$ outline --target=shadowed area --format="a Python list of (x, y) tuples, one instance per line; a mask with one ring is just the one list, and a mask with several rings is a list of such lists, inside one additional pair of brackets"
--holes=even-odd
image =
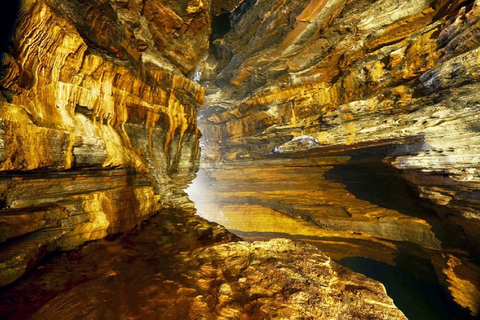
[(12, 0), (2, 4), (2, 7), (0, 11), (0, 52), (6, 52), (9, 48), (9, 42), (18, 16), (20, 5), (20, 0)]
[(326, 318), (331, 319), (346, 316), (353, 318), (360, 315), (376, 319), (406, 319), (393, 304), (380, 283), (340, 266), (313, 246), (282, 239), (276, 239), (265, 242), (236, 242), (237, 237), (229, 233), (222, 227), (198, 217), (191, 212), (176, 210), (163, 210), (160, 214), (130, 233), (88, 244), (80, 249), (52, 257), (28, 276), (0, 292), (0, 318), (5, 319), (164, 319), (170, 320), (223, 318), (244, 320), (272, 318)]
[(451, 300), (444, 288), (437, 284), (418, 277), (403, 268), (396, 268), (390, 265), (373, 260), (364, 258), (345, 258), (338, 262), (344, 266), (361, 273), (367, 276), (382, 282), (385, 286), (389, 294), (394, 300), (396, 304), (405, 314), (411, 320), (430, 320), (473, 319), (466, 310), (462, 309)]

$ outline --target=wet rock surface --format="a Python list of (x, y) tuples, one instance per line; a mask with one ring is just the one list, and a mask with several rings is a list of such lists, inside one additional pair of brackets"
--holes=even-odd
[[(428, 308), (437, 308), (441, 301), (447, 301), (452, 307), (447, 317), (442, 314), (432, 315), (414, 313), (414, 319), (447, 319), (451, 316), (458, 319), (470, 319), (479, 311), (480, 295), (480, 271), (476, 240), (469, 238), (469, 231), (458, 225), (456, 219), (449, 219), (437, 214), (426, 201), (420, 201), (408, 182), (395, 170), (383, 164), (348, 165), (350, 157), (332, 156), (260, 161), (241, 161), (218, 168), (205, 168), (200, 170), (191, 187), (187, 190), (201, 216), (221, 224), (236, 234), (248, 240), (260, 240), (282, 237), (305, 241), (316, 246), (337, 262), (347, 258), (361, 258), (374, 260), (406, 271), (416, 278), (438, 285), (436, 290), (438, 300), (429, 302)], [(383, 271), (378, 271), (376, 275), (381, 275)]]
[(285, 239), (274, 239), (267, 242), (240, 242), (201, 249), (185, 255), (186, 277), (203, 296), (195, 298), (195, 305), (202, 306), (200, 310), (192, 310), (194, 317), (201, 317), (203, 308), (211, 306), (211, 300), (217, 298), (218, 303), (215, 307), (215, 313), (226, 318), (243, 319), (293, 319), (297, 318), (328, 319), (351, 318), (404, 319), (403, 314), (393, 307), (390, 299), (386, 296), (383, 285), (338, 265), (322, 253), (315, 247)]
[[(204, 134), (206, 151), (203, 157), (212, 162), (225, 162), (247, 158), (261, 158), (271, 154), (301, 154), (307, 158), (312, 148), (324, 153), (330, 147), (350, 147), (356, 149), (419, 137), (423, 142), (413, 146), (409, 143), (386, 154), (383, 160), (406, 173), (406, 177), (417, 186), (418, 194), (436, 204), (439, 211), (457, 215), (463, 226), (471, 230), (471, 237), (475, 237), (479, 226), (478, 156), (479, 82), (479, 39), (478, 34), (480, 6), (478, 1), (399, 1), (392, 0), (370, 1), (288, 1), (258, 0), (239, 19), (232, 14), (229, 19), (236, 22), (235, 27), (223, 37), (214, 41), (202, 82), (207, 88), (206, 102), (200, 113), (199, 125)], [(313, 143), (299, 143), (298, 138), (309, 136)]]
[(191, 79), (206, 50), (210, 25), (209, 6), (201, 1), (181, 1), (162, 3), (155, 1), (88, 1), (35, 0), (19, 2), (18, 17), (8, 48), (2, 55), (0, 85), (0, 263), (0, 286), (8, 284), (20, 276), (48, 252), (74, 248), (86, 242), (131, 229), (163, 207), (190, 207), (189, 202), (183, 190), (194, 177), (199, 157), (198, 139), (200, 134), (196, 126), (197, 108), (203, 104), (204, 89)]
[[(206, 164), (221, 170), (208, 177), (227, 182), (208, 197), (222, 199), (221, 210), (241, 212), (256, 233), (274, 216), (287, 215), (289, 221), (270, 232), (307, 238), (338, 259), (350, 256), (368, 256), (395, 265), (403, 254), (421, 274), (432, 273), (458, 304), (477, 316), (480, 310), (479, 223), (479, 52), (480, 1), (476, 0), (278, 1), (274, 0), (178, 1), (99, 0), (21, 0), (16, 28), (2, 56), (0, 88), (0, 286), (13, 282), (51, 252), (71, 249), (90, 241), (129, 230), (165, 207), (192, 208), (184, 190), (198, 168), (200, 132), (197, 128), (197, 109), (205, 103), (199, 114)], [(216, 245), (234, 239), (224, 229), (184, 214), (167, 211), (134, 233), (95, 243), (56, 257), (26, 278), (4, 290), (1, 311), (14, 318), (151, 318), (159, 315), (166, 318), (263, 318), (270, 314), (280, 317), (398, 317), (379, 285), (342, 269), (309, 246), (284, 241)], [(428, 200), (430, 211), (420, 214), (410, 206), (392, 207), (388, 202), (372, 198), (376, 187), (366, 184), (360, 191), (344, 175), (364, 179), (345, 166), (381, 164), (401, 172), (418, 196)], [(262, 217), (261, 223), (249, 219), (252, 212)], [(284, 281), (281, 289), (271, 282), (278, 278)], [(315, 169), (299, 175), (299, 167)], [(374, 177), (376, 168), (364, 170)], [(304, 251), (316, 258), (309, 262)], [(362, 285), (348, 283), (350, 277)], [(241, 168), (229, 167), (235, 161)]]
[(344, 317), (355, 319), (404, 319), (403, 314), (396, 308), (380, 283), (338, 265), (313, 246), (285, 239), (276, 239), (266, 242), (232, 242), (240, 239), (218, 225), (207, 221), (189, 212), (174, 210), (165, 210), (131, 233), (89, 244), (79, 249), (50, 258), (45, 263), (15, 284), (3, 289), (0, 293), (0, 315), (5, 319), (198, 319), (292, 319), (296, 318), (337, 319)]

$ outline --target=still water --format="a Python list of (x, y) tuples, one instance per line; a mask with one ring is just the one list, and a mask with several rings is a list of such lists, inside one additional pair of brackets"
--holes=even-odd
[[(198, 172), (197, 177), (187, 191), (190, 197), (196, 204), (197, 212), (200, 216), (223, 225), (230, 231), (247, 240), (264, 240), (277, 237), (282, 237), (305, 241), (315, 245), (342, 265), (382, 282), (395, 303), (410, 320), (443, 319), (473, 319), (470, 310), (475, 310), (480, 298), (478, 293), (480, 268), (472, 262), (472, 257), (463, 246), (465, 237), (461, 228), (440, 217), (417, 197), (410, 186), (402, 179), (397, 172), (382, 165), (304, 165), (278, 166), (270, 164), (259, 167), (248, 165), (225, 168), (221, 170), (203, 169)], [(469, 283), (474, 290), (467, 290)], [(458, 274), (459, 264), (463, 271)]]
[(15, 283), (0, 290), (0, 319), (177, 319), (182, 320), (192, 318), (185, 306), (192, 305), (195, 295), (185, 274), (182, 252), (233, 240), (235, 236), (199, 217), (220, 223), (232, 232), (246, 240), (263, 240), (280, 237), (310, 242), (342, 265), (382, 282), (398, 307), (412, 320), (445, 319), (474, 319), (471, 314), (480, 308), (480, 269), (469, 252), (467, 238), (463, 230), (423, 204), (396, 172), (381, 165), (359, 166), (318, 163), (291, 163), (287, 166), (269, 162), (262, 165), (247, 163), (220, 169), (201, 169), (187, 192), (196, 205), (197, 212), (177, 210), (162, 210), (158, 215), (129, 233), (94, 242), (69, 252), (52, 255), (26, 276)]

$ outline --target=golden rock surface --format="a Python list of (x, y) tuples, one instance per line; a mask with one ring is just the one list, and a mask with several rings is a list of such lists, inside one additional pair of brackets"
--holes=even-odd
[(277, 239), (259, 242), (230, 242), (238, 239), (220, 226), (185, 211), (164, 210), (139, 229), (113, 240), (102, 240), (64, 254), (21, 280), (10, 291), (0, 293), (0, 315), (10, 315), (11, 319), (48, 319), (54, 317), (65, 319), (87, 318), (106, 319), (130, 318), (137, 319), (289, 319), (298, 317), (319, 319), (358, 318), (393, 319), (406, 319), (387, 295), (382, 284), (338, 265), (313, 246), (285, 239)]
[[(9, 53), (3, 54), (0, 103), (0, 285), (8, 284), (20, 276), (47, 252), (57, 249), (70, 249), (89, 241), (99, 239), (111, 234), (127, 231), (165, 206), (182, 207), (192, 206), (182, 190), (191, 180), (198, 165), (198, 139), (200, 134), (196, 126), (197, 109), (203, 104), (204, 89), (191, 79), (207, 49), (210, 20), (208, 3), (194, 0), (165, 4), (154, 1), (80, 1), (37, 0), (22, 2)], [(15, 243), (22, 243), (22, 249)]]
[[(198, 168), (200, 132), (197, 128), (197, 110), (200, 106), (199, 126), (203, 132), (205, 166), (216, 165), (208, 178), (226, 182), (204, 197), (208, 214), (220, 214), (223, 210), (256, 217), (257, 224), (242, 218), (230, 222), (244, 232), (291, 234), (300, 239), (309, 239), (333, 257), (366, 256), (392, 264), (404, 253), (432, 264), (434, 273), (456, 301), (476, 316), (479, 312), (479, 269), (474, 255), (480, 256), (479, 148), (480, 2), (453, 0), (360, 1), (342, 0), (277, 1), (273, 0), (241, 1), (25, 0), (7, 53), (2, 56), (0, 108), (0, 286), (12, 283), (51, 251), (72, 249), (86, 242), (131, 229), (164, 207), (192, 207), (184, 190)], [(171, 316), (181, 311), (185, 317), (263, 317), (284, 298), (289, 303), (278, 311), (278, 317), (304, 316), (334, 318), (342, 312), (360, 312), (377, 317), (402, 318), (381, 287), (331, 264), (325, 292), (315, 277), (300, 278), (297, 274), (330, 260), (312, 248), (283, 240), (250, 244), (229, 244), (196, 250), (196, 240), (226, 233), (193, 223), (177, 241), (188, 254), (170, 251), (175, 227), (165, 218), (161, 235), (145, 247), (166, 246), (168, 254), (140, 262), (140, 269), (125, 269), (124, 278), (132, 278), (147, 266), (168, 267), (174, 253), (175, 267), (186, 266), (182, 281), (164, 278), (163, 269), (142, 278), (137, 288), (142, 299), (88, 311), (94, 316), (121, 313), (151, 317), (159, 311)], [(383, 165), (403, 173), (419, 196), (428, 200), (437, 213), (427, 214), (407, 213), (349, 192), (342, 179), (342, 167), (358, 165)], [(77, 299), (86, 291), (98, 293), (89, 302), (97, 302), (118, 292), (118, 287), (105, 285), (122, 272), (107, 265), (124, 258), (127, 265), (139, 257), (114, 246), (112, 254), (92, 263), (99, 271), (64, 295), (53, 297), (42, 307), (34, 306), (40, 318), (63, 312), (66, 316), (85, 311), (80, 303), (65, 309), (65, 302)], [(230, 28), (209, 42), (213, 17), (230, 11)], [(336, 286), (339, 272), (368, 284), (368, 290), (355, 284)], [(268, 273), (274, 267), (268, 257), (280, 262), (293, 258), (288, 267)], [(267, 280), (282, 279), (288, 292), (261, 281), (267, 273)], [(229, 167), (232, 162), (250, 158), (249, 167)], [(312, 304), (310, 297), (324, 295), (327, 304)], [(240, 275), (231, 286), (221, 282), (233, 275)], [(353, 301), (347, 311), (342, 310), (341, 299)], [(319, 255), (310, 263), (302, 251)], [(268, 260), (250, 266), (249, 257)], [(293, 278), (306, 287), (298, 288), (291, 284)], [(237, 297), (248, 299), (240, 308)], [(281, 249), (297, 253), (291, 258)], [(128, 280), (119, 287), (131, 289)], [(282, 223), (271, 224), (281, 214)], [(148, 303), (138, 308), (138, 300)]]
[(479, 83), (480, 63), (478, 29), (480, 25), (480, 3), (442, 0), (422, 1), (401, 1), (386, 0), (370, 2), (337, 0), (333, 1), (284, 1), (260, 0), (240, 18), (234, 29), (213, 43), (202, 84), (207, 87), (206, 104), (200, 111), (200, 127), (204, 135), (206, 150), (204, 158), (213, 161), (263, 157), (275, 151), (284, 153), (301, 152), (301, 147), (294, 151), (289, 147), (296, 138), (307, 136), (316, 141), (316, 145), (304, 146), (304, 150), (335, 146), (351, 146), (358, 149), (365, 144), (371, 145), (391, 139), (421, 137), (424, 143), (413, 146), (407, 144), (384, 156), (380, 161), (389, 161), (398, 169), (406, 171), (406, 176), (416, 185), (421, 196), (469, 221), (480, 219), (478, 200), (474, 200), (480, 196), (478, 162)]
[(304, 241), (314, 245), (336, 261), (351, 257), (361, 257), (378, 261), (407, 270), (421, 279), (439, 282), (450, 294), (454, 301), (474, 315), (479, 312), (480, 280), (480, 269), (476, 262), (475, 242), (469, 244), (469, 232), (459, 227), (456, 220), (450, 220), (438, 216), (416, 197), (397, 172), (385, 165), (347, 165), (348, 157), (331, 155), (319, 158), (245, 161), (238, 161), (234, 164), (224, 165), (219, 168), (203, 168), (197, 173), (197, 177), (187, 191), (194, 202), (199, 215), (209, 220), (222, 224), (230, 231), (248, 240), (263, 240), (280, 237)]
[[(235, 18), (232, 30), (213, 42), (201, 83), (206, 87), (205, 105), (199, 112), (199, 127), (203, 134), (203, 156), (205, 168), (215, 167), (210, 178), (225, 186), (212, 186), (212, 195), (205, 195), (205, 214), (222, 220), (221, 211), (228, 215), (237, 211), (246, 216), (255, 213), (264, 224), (242, 225), (241, 220), (227, 221), (247, 233), (259, 225), (271, 232), (291, 234), (286, 226), (268, 224), (279, 213), (303, 217), (334, 234), (342, 231), (345, 244), (332, 246), (360, 255), (362, 250), (355, 249), (353, 238), (360, 237), (403, 241), (421, 246), (422, 252), (435, 266), (437, 276), (458, 303), (471, 311), (473, 315), (478, 314), (480, 226), (480, 139), (478, 133), (480, 117), (480, 39), (480, 1), (435, 0), (417, 1), (355, 1), (337, 0), (285, 1), (259, 0), (239, 18)], [(341, 186), (323, 178), (338, 169), (325, 167), (322, 173), (315, 158), (341, 155), (331, 165), (385, 165), (401, 173), (401, 177), (434, 210), (422, 215), (399, 213), (347, 194)], [(367, 254), (378, 260), (390, 263), (396, 249), (386, 246), (376, 252), (365, 247)], [(297, 227), (300, 237), (327, 237), (301, 223)], [(294, 175), (290, 161), (302, 161), (305, 167), (311, 166), (311, 173)], [(270, 181), (279, 188), (278, 192), (261, 190), (261, 178)], [(460, 263), (443, 250), (447, 248), (465, 253)], [(308, 174), (324, 184), (319, 190), (309, 186)], [(341, 257), (341, 250), (324, 250), (333, 257)], [(250, 168), (231, 169), (244, 161)], [(283, 221), (287, 225), (297, 225), (298, 221)], [(287, 176), (292, 177), (289, 182), (283, 180)]]

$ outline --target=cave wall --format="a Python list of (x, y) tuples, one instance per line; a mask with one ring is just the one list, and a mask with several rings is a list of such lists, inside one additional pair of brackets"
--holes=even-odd
[(289, 1), (257, 0), (238, 20), (238, 15), (231, 14), (232, 29), (224, 37), (213, 40), (202, 81), (207, 89), (205, 108), (201, 108), (199, 126), (204, 134), (206, 150), (205, 159), (211, 163), (222, 163), (234, 160), (292, 156), (305, 157), (328, 153), (333, 149), (346, 152), (384, 145), (386, 152), (376, 160), (386, 162), (403, 171), (405, 177), (415, 185), (418, 193), (461, 224), (474, 235), (480, 219), (479, 191), (480, 173), (478, 169), (480, 140), (478, 133), (480, 110), (479, 82), (480, 60), (480, 1), (415, 0), (409, 1), (382, 0), (372, 1), (333, 0)]
[(192, 206), (183, 190), (193, 178), (198, 165), (199, 152), (198, 141), (200, 134), (196, 125), (197, 109), (203, 104), (204, 89), (192, 79), (207, 50), (210, 30), (210, 11), (208, 3), (195, 0), (178, 1), (94, 0), (71, 1), (55, 0), (26, 0), (21, 2), (16, 25), (6, 53), (2, 56), (0, 113), (0, 286), (12, 282), (30, 268), (46, 253), (58, 249), (70, 249), (86, 242), (131, 229), (163, 207), (188, 207)]

